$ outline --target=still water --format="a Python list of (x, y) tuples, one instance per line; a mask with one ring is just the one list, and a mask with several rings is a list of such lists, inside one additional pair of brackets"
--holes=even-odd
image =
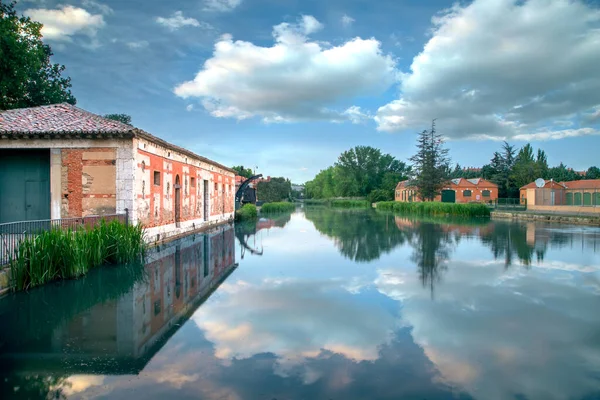
[(80, 280), (52, 285), (0, 299), (0, 394), (2, 398), (234, 399), (600, 399), (600, 228), (480, 220), (414, 219), (367, 211), (339, 211), (315, 207), (245, 225), (220, 228), (205, 235), (194, 235), (153, 250), (145, 270), (125, 268), (102, 268)]

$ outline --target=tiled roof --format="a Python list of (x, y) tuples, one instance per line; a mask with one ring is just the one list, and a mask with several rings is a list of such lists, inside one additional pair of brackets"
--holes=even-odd
[(404, 180), (406, 181), (402, 181), (397, 184), (396, 189), (397, 190), (405, 188), (409, 186), (409, 180)]
[(565, 186), (568, 189), (600, 189), (600, 179), (591, 179), (589, 180), (583, 180), (573, 181), (561, 182), (561, 184)]
[(81, 136), (94, 138), (119, 137), (130, 138), (137, 137), (146, 139), (154, 143), (216, 166), (231, 172), (236, 172), (230, 168), (178, 146), (174, 145), (144, 131), (123, 123), (105, 118), (74, 106), (67, 103), (57, 104), (37, 107), (0, 111), (0, 139), (12, 139), (38, 137), (50, 139), (68, 136)]
[[(561, 183), (550, 180), (545, 180), (544, 188), (558, 188), (565, 187), (564, 183)], [(520, 188), (521, 189), (528, 189), (537, 188), (536, 182), (532, 182)]]
[(481, 180), (481, 178), (475, 178), (473, 179), (466, 179), (470, 182), (475, 185), (478, 185)]
[(66, 103), (36, 107), (0, 111), (0, 134), (41, 134), (74, 133), (99, 134), (132, 133), (135, 128), (117, 121), (107, 119)]

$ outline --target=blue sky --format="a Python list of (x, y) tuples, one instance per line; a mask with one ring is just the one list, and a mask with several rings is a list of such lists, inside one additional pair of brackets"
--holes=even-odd
[(287, 176), (295, 182), (304, 182), (335, 161), (340, 152), (357, 145), (371, 145), (404, 161), (414, 153), (415, 133), (427, 128), (435, 117), (439, 132), (447, 136), (453, 162), (466, 166), (480, 166), (489, 161), (504, 139), (519, 147), (529, 142), (546, 150), (550, 165), (562, 162), (578, 170), (597, 164), (600, 145), (600, 50), (600, 7), (596, 1), (547, 0), (477, 0), (453, 6), (452, 1), (380, 0), (376, 2), (357, 0), (205, 0), (183, 1), (125, 0), (20, 0), (17, 9), (44, 23), (44, 40), (54, 48), (54, 61), (66, 65), (79, 106), (95, 113), (128, 113), (137, 127), (227, 165), (258, 166), (258, 172), (273, 176)]

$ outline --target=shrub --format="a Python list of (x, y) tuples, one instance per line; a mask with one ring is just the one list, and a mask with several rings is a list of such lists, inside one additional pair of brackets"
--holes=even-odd
[(258, 214), (256, 206), (252, 204), (245, 204), (245, 205), (235, 212), (235, 220), (238, 221), (251, 220), (256, 219)]
[(367, 197), (367, 199), (371, 204), (374, 203), (393, 200), (393, 193), (388, 190), (380, 189), (376, 189), (371, 192)]
[(296, 207), (294, 203), (284, 202), (275, 202), (271, 203), (265, 203), (261, 208), (261, 213), (265, 213), (266, 214), (270, 213), (287, 212), (294, 211)]
[(368, 208), (370, 205), (369, 201), (365, 200), (332, 200), (330, 201), (330, 205), (331, 207), (342, 208)]
[(383, 211), (391, 211), (403, 214), (426, 215), (446, 215), (470, 217), (490, 216), (490, 211), (488, 205), (477, 203), (452, 203), (430, 202), (416, 202), (412, 203), (388, 201), (390, 202), (381, 202), (377, 203), (377, 209)]
[(85, 274), (92, 268), (107, 264), (120, 264), (143, 263), (146, 252), (146, 247), (143, 228), (139, 225), (135, 226), (124, 224), (118, 221), (107, 222), (103, 220), (97, 225), (74, 231), (57, 229), (43, 232), (34, 237), (27, 238), (20, 242), (10, 261), (11, 279), (15, 290), (25, 290), (55, 280), (76, 278)]

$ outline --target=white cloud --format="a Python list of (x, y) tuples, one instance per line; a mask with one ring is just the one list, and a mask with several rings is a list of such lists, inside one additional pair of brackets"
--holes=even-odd
[(149, 42), (147, 41), (136, 41), (132, 42), (127, 42), (126, 44), (129, 48), (134, 49), (140, 49), (145, 48), (149, 46)]
[[(434, 27), (432, 36), (420, 54), (413, 59), (410, 72), (402, 75), (400, 90), (400, 98), (380, 108), (375, 119), (382, 131), (419, 130), (427, 126), (432, 118), (438, 118), (440, 132), (453, 138), (472, 137), (487, 137), (525, 139), (540, 137), (549, 139), (598, 133), (597, 126), (586, 125), (581, 116), (600, 104), (600, 75), (597, 68), (600, 63), (600, 30), (596, 28), (600, 22), (600, 10), (580, 1), (564, 0), (476, 0), (467, 6), (456, 5), (433, 20)], [(574, 130), (554, 132), (554, 121), (567, 119), (575, 122)]]
[(186, 106), (186, 110), (189, 112), (190, 112), (194, 109), (194, 105), (192, 104), (190, 104)]
[(204, 0), (204, 10), (207, 11), (226, 12), (231, 11), (241, 4), (242, 0)]
[(394, 59), (382, 53), (380, 43), (374, 39), (355, 38), (338, 46), (327, 46), (309, 40), (307, 35), (322, 29), (323, 25), (312, 16), (304, 16), (296, 24), (284, 23), (273, 27), (274, 46), (264, 47), (240, 40), (236, 41), (229, 35), (224, 35), (215, 45), (213, 56), (207, 60), (200, 71), (193, 80), (178, 85), (173, 91), (182, 98), (200, 97), (204, 106), (213, 116), (243, 119), (259, 116), (266, 122), (277, 122), (307, 120), (319, 120), (342, 121), (351, 119), (348, 114), (329, 108), (344, 100), (349, 100), (355, 97), (381, 93), (395, 81), (397, 73)]
[(109, 15), (114, 13), (114, 10), (109, 6), (105, 4), (102, 4), (92, 0), (82, 0), (82, 5), (87, 8), (95, 9), (101, 13), (105, 15)]
[(43, 23), (42, 34), (45, 39), (64, 40), (69, 40), (72, 35), (79, 34), (85, 34), (91, 37), (96, 36), (97, 30), (105, 25), (102, 14), (94, 15), (83, 9), (71, 6), (62, 6), (62, 8), (56, 9), (28, 9), (23, 13), (34, 20)]
[(199, 27), (206, 29), (212, 29), (211, 25), (205, 22), (200, 22), (193, 18), (185, 18), (182, 11), (176, 11), (172, 16), (167, 18), (163, 17), (157, 17), (156, 22), (172, 31), (179, 29), (186, 26)]
[(352, 106), (342, 113), (346, 115), (350, 121), (354, 124), (358, 124), (363, 123), (373, 118), (368, 112), (363, 112), (360, 106)]
[(352, 25), (355, 21), (355, 19), (345, 14), (344, 14), (341, 19), (342, 25), (346, 27), (348, 27)]

